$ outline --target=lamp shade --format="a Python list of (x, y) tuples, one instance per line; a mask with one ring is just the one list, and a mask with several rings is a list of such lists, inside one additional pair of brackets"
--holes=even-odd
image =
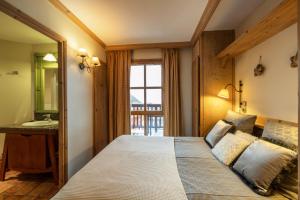
[(80, 48), (78, 51), (78, 56), (83, 57), (87, 57), (88, 55), (87, 50), (83, 48)]
[(225, 99), (229, 99), (229, 93), (228, 89), (223, 89), (218, 93), (218, 97), (225, 98)]
[(43, 60), (51, 62), (56, 62), (57, 60), (55, 56), (53, 54), (50, 53), (46, 54), (43, 58)]
[(98, 57), (93, 56), (91, 59), (92, 65), (95, 66), (100, 66), (100, 62)]

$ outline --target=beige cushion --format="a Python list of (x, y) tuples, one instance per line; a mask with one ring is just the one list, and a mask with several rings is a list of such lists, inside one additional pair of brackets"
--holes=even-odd
[(253, 128), (255, 124), (256, 118), (256, 116), (254, 115), (250, 115), (242, 114), (229, 110), (227, 113), (226, 118), (225, 116), (225, 121), (230, 122), (234, 124), (236, 130), (239, 130), (244, 132), (251, 133), (253, 132)]
[(205, 139), (209, 144), (212, 147), (214, 147), (217, 143), (227, 132), (232, 126), (233, 125), (228, 124), (221, 120), (219, 120), (208, 134)]
[(269, 142), (261, 140), (257, 140), (251, 144), (242, 154), (236, 162), (232, 168), (242, 176), (250, 183), (261, 191), (266, 192), (269, 188), (273, 180), (277, 177), (284, 167), (288, 166), (296, 157), (297, 153), (291, 150)]
[(212, 152), (216, 157), (219, 160), (226, 165), (230, 165), (242, 152), (243, 151), (253, 142), (246, 140), (234, 134), (228, 133), (218, 142), (212, 150)]

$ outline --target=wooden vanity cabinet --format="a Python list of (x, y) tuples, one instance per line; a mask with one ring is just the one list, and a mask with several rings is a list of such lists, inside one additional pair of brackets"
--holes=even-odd
[(9, 154), (7, 161), (8, 169), (13, 169), (18, 171), (29, 172), (33, 172), (39, 171), (41, 172), (49, 170), (49, 161), (47, 164), (47, 152), (46, 135), (41, 135), (19, 134), (7, 134), (7, 146)]
[(5, 174), (7, 170), (14, 170), (26, 173), (39, 173), (52, 172), (54, 179), (57, 184), (58, 180), (58, 168), (57, 164), (58, 156), (57, 158), (58, 142), (58, 132), (56, 129), (50, 130), (29, 130), (23, 129), (21, 130), (7, 129), (4, 145), (1, 167), (0, 177), (0, 181), (5, 181)]

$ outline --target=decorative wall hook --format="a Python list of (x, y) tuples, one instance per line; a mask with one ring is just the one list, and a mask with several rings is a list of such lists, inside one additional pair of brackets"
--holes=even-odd
[(7, 75), (19, 75), (19, 72), (16, 70), (12, 70), (14, 71), (10, 71), (5, 74)]
[(262, 64), (262, 56), (260, 56), (259, 63), (255, 68), (254, 71), (254, 76), (259, 76), (263, 74), (265, 70), (265, 68)]
[(296, 54), (297, 55), (290, 57), (291, 64), (291, 67), (294, 68), (298, 67), (298, 50)]

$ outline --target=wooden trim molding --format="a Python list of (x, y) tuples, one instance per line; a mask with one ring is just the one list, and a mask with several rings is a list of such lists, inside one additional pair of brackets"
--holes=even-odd
[(186, 42), (179, 42), (161, 43), (154, 43), (136, 44), (132, 44), (118, 45), (114, 45), (108, 46), (106, 47), (106, 51), (121, 50), (141, 49), (161, 48), (185, 48), (190, 47), (192, 46), (190, 42), (188, 41)]
[(61, 42), (66, 41), (66, 39), (60, 35), (56, 33), (47, 27), (43, 25), (31, 17), (15, 7), (7, 2), (3, 0), (0, 0), (0, 11), (1, 11), (10, 16), (27, 25), (39, 32), (47, 36), (56, 41)]
[(62, 42), (58, 42), (58, 54), (59, 60), (58, 58), (59, 70), (59, 87), (58, 85), (59, 91), (59, 121), (59, 156), (59, 186), (62, 187), (68, 179), (68, 156), (67, 129), (67, 122), (68, 118), (67, 113), (67, 63), (66, 58), (67, 60), (67, 43), (68, 42), (64, 41)]
[(50, 4), (51, 3), (59, 10), (64, 14), (77, 25), (84, 31), (99, 44), (104, 48), (106, 47), (106, 44), (93, 32), (74, 14), (60, 1), (58, 0), (49, 0)]
[(298, 13), (297, 8), (297, 0), (285, 0), (281, 3), (274, 9), (265, 17), (261, 21), (251, 28), (243, 33), (243, 34), (227, 47), (222, 51), (218, 54), (218, 58), (233, 57), (238, 55), (255, 46), (269, 38), (285, 29), (293, 24), (297, 22), (297, 17)]
[(191, 39), (191, 43), (194, 44), (201, 34), (205, 29), (212, 16), (219, 4), (221, 0), (209, 0), (203, 13), (197, 26)]
[(23, 23), (54, 40), (58, 43), (58, 61), (59, 69), (58, 80), (59, 84), (58, 88), (59, 92), (59, 111), (60, 115), (59, 132), (59, 160), (58, 164), (59, 172), (59, 187), (62, 187), (65, 183), (67, 179), (67, 135), (67, 84), (66, 79), (67, 81), (66, 75), (67, 76), (66, 70), (67, 44), (65, 38), (51, 30), (20, 10), (16, 8), (12, 5), (6, 2), (7, 1), (0, 0), (0, 11), (14, 18)]

